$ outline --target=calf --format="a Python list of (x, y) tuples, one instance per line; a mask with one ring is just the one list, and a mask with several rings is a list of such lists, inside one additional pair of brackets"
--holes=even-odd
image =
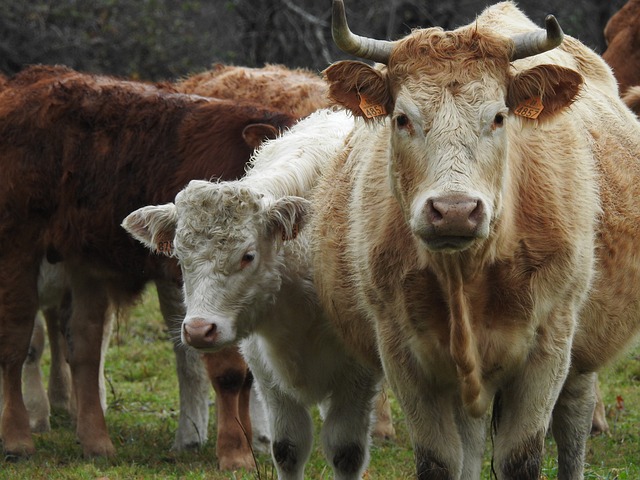
[(308, 195), (327, 162), (342, 146), (353, 125), (351, 116), (321, 110), (297, 124), (290, 132), (266, 144), (258, 151), (246, 176), (237, 182), (192, 182), (178, 194), (174, 204), (145, 207), (130, 214), (122, 224), (129, 232), (154, 251), (162, 251), (167, 240), (173, 247), (169, 253), (178, 259), (182, 269), (187, 310), (182, 332), (183, 342), (204, 351), (218, 349), (238, 341), (254, 375), (268, 410), (273, 444), (272, 453), (279, 479), (302, 479), (313, 439), (309, 406), (320, 402), (324, 418), (321, 436), (324, 450), (337, 478), (360, 478), (367, 463), (369, 418), (381, 371), (379, 363), (361, 364), (347, 351), (328, 323), (315, 295), (306, 234), (301, 220), (309, 202), (301, 197)]
[[(8, 454), (23, 455), (35, 451), (20, 387), (22, 365), (27, 355), (35, 313), (38, 307), (37, 282), (41, 260), (63, 261), (72, 293), (72, 313), (68, 326), (73, 343), (68, 353), (78, 408), (77, 433), (85, 455), (109, 455), (115, 451), (108, 436), (98, 392), (99, 355), (105, 316), (112, 301), (117, 305), (130, 303), (151, 279), (156, 282), (164, 317), (181, 312), (179, 270), (171, 259), (150, 254), (118, 227), (125, 215), (138, 206), (170, 200), (191, 178), (236, 178), (242, 175), (251, 152), (264, 138), (294, 124), (292, 115), (234, 101), (217, 100), (171, 92), (157, 86), (79, 73), (63, 67), (31, 67), (8, 81), (0, 95), (0, 168), (4, 171), (0, 183), (0, 267), (4, 273), (0, 288), (0, 360), (5, 388), (4, 407), (1, 424), (3, 447)], [(196, 433), (206, 438), (206, 418), (184, 418), (199, 428)], [(181, 395), (206, 398), (208, 391), (192, 391), (187, 381), (181, 388)], [(185, 368), (188, 354), (177, 347), (178, 369)]]

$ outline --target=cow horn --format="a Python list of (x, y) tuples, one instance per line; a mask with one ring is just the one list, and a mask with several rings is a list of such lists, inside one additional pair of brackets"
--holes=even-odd
[(538, 31), (515, 35), (511, 38), (514, 42), (515, 46), (511, 59), (513, 61), (542, 53), (557, 47), (562, 43), (564, 35), (559, 23), (553, 15), (548, 15), (545, 20), (546, 27), (546, 31), (538, 30)]
[(351, 32), (348, 26), (346, 16), (343, 0), (333, 0), (332, 19), (332, 34), (334, 41), (339, 48), (343, 51), (363, 59), (366, 59), (385, 64), (388, 62), (393, 45), (393, 42), (373, 39), (356, 35)]

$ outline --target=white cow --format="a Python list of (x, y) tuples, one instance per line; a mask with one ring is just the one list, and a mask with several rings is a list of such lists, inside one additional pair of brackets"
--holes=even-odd
[(314, 286), (308, 250), (308, 240), (300, 222), (308, 207), (308, 201), (300, 197), (308, 195), (328, 159), (341, 149), (353, 125), (352, 118), (343, 113), (319, 111), (295, 126), (289, 133), (264, 145), (254, 157), (252, 168), (240, 181), (213, 183), (194, 180), (177, 195), (175, 204), (145, 207), (135, 211), (122, 224), (131, 234), (153, 250), (170, 253), (178, 258), (183, 272), (187, 311), (182, 332), (183, 342), (205, 351), (215, 350), (238, 341), (254, 375), (267, 407), (273, 445), (272, 454), (280, 479), (302, 479), (305, 464), (310, 455), (313, 437), (309, 406), (320, 403), (324, 418), (321, 443), (338, 479), (360, 478), (368, 462), (370, 415), (373, 399), (379, 387), (380, 365), (363, 364), (346, 351), (320, 309)]

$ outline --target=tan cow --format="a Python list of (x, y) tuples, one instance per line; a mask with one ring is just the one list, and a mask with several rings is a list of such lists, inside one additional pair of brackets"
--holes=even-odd
[(407, 417), (419, 479), (479, 479), (484, 448), (486, 417), (493, 404), (494, 437), (493, 464), (498, 478), (539, 479), (545, 433), (552, 417), (559, 458), (559, 478), (582, 478), (585, 444), (593, 414), (595, 372), (619, 353), (637, 333), (640, 292), (640, 245), (636, 231), (640, 222), (640, 127), (615, 93), (615, 79), (602, 59), (575, 39), (565, 38), (553, 16), (546, 20), (547, 33), (538, 29), (509, 1), (487, 8), (473, 23), (448, 33), (438, 28), (416, 30), (394, 43), (354, 36), (347, 28), (342, 0), (334, 0), (334, 38), (343, 51), (383, 64), (379, 69), (356, 61), (337, 62), (325, 70), (333, 100), (361, 118), (349, 142), (321, 179), (311, 222), (317, 283), (324, 306), (333, 313), (333, 322), (351, 348), (365, 358), (374, 356), (376, 343), (389, 381)]
[(279, 65), (268, 65), (262, 68), (255, 68), (217, 64), (212, 69), (201, 73), (192, 75), (174, 85), (178, 91), (212, 97), (251, 101), (290, 113), (297, 117), (305, 117), (318, 109), (329, 106), (328, 91), (328, 86), (318, 74), (305, 69), (292, 69)]

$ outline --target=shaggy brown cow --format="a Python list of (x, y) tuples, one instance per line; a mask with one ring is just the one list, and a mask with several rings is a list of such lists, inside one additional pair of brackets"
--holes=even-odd
[(406, 413), (420, 479), (479, 479), (484, 448), (486, 417), (492, 401), (494, 417), (493, 462), (498, 479), (539, 479), (545, 433), (553, 415), (553, 431), (558, 447), (559, 478), (575, 479), (583, 477), (584, 450), (593, 412), (595, 371), (625, 348), (640, 328), (640, 239), (635, 233), (640, 222), (640, 126), (618, 97), (614, 78), (602, 58), (573, 38), (564, 38), (554, 17), (547, 18), (547, 32), (538, 30), (510, 1), (489, 7), (471, 24), (452, 31), (420, 29), (393, 43), (355, 36), (347, 29), (342, 0), (334, 0), (334, 37), (342, 50), (384, 65), (375, 68), (358, 61), (337, 62), (325, 70), (332, 98), (359, 117), (375, 117), (377, 121), (359, 121), (346, 147), (320, 181), (312, 222), (315, 270), (322, 301), (348, 344), (365, 358), (375, 356), (377, 345), (388, 379)]
[(129, 303), (151, 279), (156, 282), (165, 317), (182, 309), (177, 265), (162, 256), (150, 255), (118, 226), (124, 217), (136, 207), (171, 200), (190, 179), (218, 177), (232, 179), (241, 176), (252, 149), (264, 139), (295, 123), (291, 115), (251, 105), (168, 92), (165, 88), (101, 76), (84, 75), (62, 67), (32, 67), (10, 79), (0, 95), (0, 167), (3, 173), (0, 183), (0, 267), (4, 273), (0, 289), (0, 355), (5, 391), (2, 430), (3, 449), (9, 454), (22, 455), (35, 451), (20, 387), (22, 364), (26, 358), (34, 317), (38, 306), (37, 281), (40, 264), (45, 257), (52, 261), (63, 260), (72, 291), (70, 363), (77, 394), (77, 433), (86, 456), (113, 454), (99, 399), (97, 382), (103, 323), (110, 301)]
[(621, 95), (625, 94), (630, 87), (640, 84), (640, 0), (629, 0), (623, 7), (610, 18), (605, 27), (604, 34), (608, 47), (602, 55), (605, 61), (612, 67), (614, 74), (618, 81)]

